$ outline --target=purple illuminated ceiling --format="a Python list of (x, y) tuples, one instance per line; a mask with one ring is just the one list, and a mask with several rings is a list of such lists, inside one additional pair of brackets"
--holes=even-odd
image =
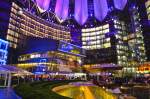
[[(88, 0), (74, 0), (74, 8), (75, 6), (74, 11), (74, 13), (69, 13), (69, 1), (71, 5), (72, 3), (72, 1), (70, 0), (56, 0), (56, 3), (54, 2), (55, 0), (34, 0), (38, 6), (39, 10), (42, 12), (46, 11), (50, 9), (50, 1), (52, 5), (55, 4), (57, 5), (54, 5), (55, 8), (51, 8), (56, 10), (51, 12), (55, 13), (58, 19), (61, 19), (58, 21), (62, 22), (67, 19), (70, 14), (72, 14), (77, 22), (81, 25), (84, 25), (88, 18)], [(103, 21), (107, 15), (109, 10), (107, 2), (108, 1), (110, 0), (93, 0), (93, 3), (94, 9), (91, 10), (94, 10), (94, 14), (95, 18), (99, 20), (99, 21)], [(114, 5), (116, 9), (122, 10), (124, 9), (126, 5), (128, 0), (112, 0), (114, 1)]]
[(109, 9), (108, 8), (107, 0), (94, 0), (94, 12), (95, 16), (99, 21), (103, 21), (104, 19), (107, 15)]
[(69, 2), (69, 0), (57, 0), (55, 10), (56, 15), (62, 20), (65, 20), (68, 16)]
[(116, 8), (120, 10), (123, 10), (127, 3), (127, 0), (114, 0), (115, 9)]
[(75, 0), (75, 18), (77, 22), (81, 25), (83, 25), (86, 21), (88, 17), (88, 7), (87, 0)]
[(39, 7), (44, 11), (45, 11), (49, 9), (50, 1), (51, 0), (36, 0), (36, 2), (38, 6)]

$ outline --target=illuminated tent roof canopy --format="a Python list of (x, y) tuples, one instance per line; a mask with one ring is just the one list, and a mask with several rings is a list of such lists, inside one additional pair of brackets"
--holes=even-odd
[(39, 9), (41, 12), (45, 12), (45, 11), (49, 10), (50, 2), (52, 0), (36, 0), (36, 4), (37, 4)]
[[(58, 17), (60, 22), (62, 22), (67, 19), (70, 17), (68, 17), (70, 13), (69, 12), (69, 3), (73, 0), (35, 0), (36, 4), (37, 4), (39, 9), (41, 12), (42, 13), (46, 11), (49, 11), (51, 7), (52, 6), (50, 6), (52, 2), (57, 2), (55, 3), (55, 7), (54, 10), (55, 8), (54, 14), (55, 12), (56, 17)], [(89, 14), (88, 12), (89, 8), (88, 4), (88, 0), (74, 0), (74, 17), (77, 22), (81, 25), (82, 25), (87, 21)], [(93, 7), (94, 13), (95, 18), (99, 20), (99, 21), (103, 21), (107, 15), (109, 11), (108, 3), (107, 1), (109, 0), (93, 0), (93, 4), (94, 8)], [(113, 0), (114, 6), (115, 8), (119, 10), (123, 10), (125, 7), (127, 3), (127, 0)]]
[(123, 10), (125, 7), (127, 3), (127, 0), (114, 0), (115, 9), (116, 8), (120, 10)]

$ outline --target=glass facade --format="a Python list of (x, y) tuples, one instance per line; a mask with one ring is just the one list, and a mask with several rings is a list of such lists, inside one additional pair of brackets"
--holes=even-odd
[(140, 20), (141, 20), (139, 15), (138, 8), (137, 6), (132, 6), (130, 9), (130, 21), (131, 21), (129, 25), (127, 26), (130, 26), (130, 30), (127, 35), (128, 47), (127, 54), (126, 54), (128, 59), (127, 60), (127, 65), (123, 68), (123, 72), (125, 72), (127, 74), (136, 74), (139, 65), (144, 63), (146, 60), (145, 50), (144, 39), (142, 32), (143, 32), (141, 26)]
[(48, 71), (59, 72), (57, 71), (62, 71), (71, 72), (73, 70), (78, 70), (78, 71), (80, 70), (81, 62), (81, 57), (73, 55), (72, 55), (65, 53), (57, 51), (46, 51), (48, 52), (39, 53), (35, 53), (22, 55), (18, 57), (19, 64), (16, 66), (23, 68), (30, 70), (31, 70), (35, 67), (41, 64), (46, 66), (48, 67)]
[(98, 49), (107, 48), (111, 47), (110, 38), (106, 38), (105, 35), (105, 34), (109, 32), (109, 24), (107, 24), (97, 27), (94, 28), (82, 29), (82, 47), (85, 49), (89, 50)]
[(132, 33), (128, 36), (130, 37), (129, 42), (129, 47), (134, 49), (134, 54), (132, 54), (132, 56), (137, 58), (138, 63), (142, 63), (146, 61), (145, 48), (144, 42), (144, 38), (142, 33), (143, 31), (142, 32), (142, 27), (140, 23), (140, 19), (141, 20), (139, 15), (138, 8), (139, 7), (134, 7), (136, 8), (133, 8), (131, 12), (132, 14), (131, 13), (132, 18), (131, 23), (133, 27), (132, 30), (133, 28), (134, 33)]
[(122, 73), (126, 75), (126, 74), (131, 73), (136, 73), (137, 69), (137, 65), (138, 66), (146, 61), (145, 49), (144, 44), (144, 38), (142, 34), (142, 31), (141, 26), (139, 22), (140, 18), (138, 12), (137, 13), (137, 8), (133, 8), (131, 11), (131, 16), (130, 21), (132, 22), (127, 22), (123, 21), (116, 17), (117, 18), (112, 19), (111, 27), (111, 29), (109, 24), (103, 25), (98, 27), (86, 29), (82, 29), (82, 47), (87, 50), (87, 56), (85, 59), (85, 65), (96, 64), (111, 63), (118, 64), (118, 66), (122, 66), (123, 67), (123, 71)]
[(127, 39), (128, 41), (127, 34), (127, 28), (125, 27), (127, 27), (124, 21), (120, 21), (120, 20), (114, 19), (113, 21), (114, 23), (114, 27), (116, 31), (115, 36), (116, 40), (115, 47), (116, 45), (117, 59), (117, 64), (121, 66), (127, 66), (127, 63), (128, 59), (127, 61), (128, 57), (128, 48)]

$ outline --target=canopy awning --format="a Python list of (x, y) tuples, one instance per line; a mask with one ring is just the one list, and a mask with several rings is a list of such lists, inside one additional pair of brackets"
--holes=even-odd
[(14, 66), (6, 65), (0, 65), (0, 73), (12, 73), (20, 75), (32, 75), (32, 73), (22, 69), (18, 68)]

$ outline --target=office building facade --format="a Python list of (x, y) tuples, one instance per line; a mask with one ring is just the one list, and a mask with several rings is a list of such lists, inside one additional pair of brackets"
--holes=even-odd
[[(9, 63), (17, 63), (20, 50), (29, 44), (26, 41), (28, 37), (48, 38), (56, 40), (64, 41), (70, 43), (76, 44), (87, 50), (86, 52), (86, 56), (83, 62), (85, 65), (106, 64), (104, 63), (114, 64), (123, 67), (123, 73), (136, 73), (138, 66), (143, 63), (150, 60), (150, 49), (149, 42), (150, 44), (149, 36), (149, 18), (150, 14), (149, 13), (150, 5), (149, 0), (88, 0), (84, 0), (84, 2), (73, 0), (69, 0), (65, 3), (59, 3), (58, 0), (48, 0), (45, 6), (41, 2), (30, 0), (6, 0), (4, 1), (0, 1), (0, 5), (4, 5), (5, 6), (0, 6), (1, 14), (0, 18), (2, 19), (0, 25), (1, 23), (0, 29), (2, 33), (1, 33), (0, 37), (9, 42), (10, 46)], [(58, 7), (62, 5), (63, 6), (60, 10)], [(80, 10), (78, 13), (78, 7)], [(81, 8), (84, 7), (84, 9)]]

